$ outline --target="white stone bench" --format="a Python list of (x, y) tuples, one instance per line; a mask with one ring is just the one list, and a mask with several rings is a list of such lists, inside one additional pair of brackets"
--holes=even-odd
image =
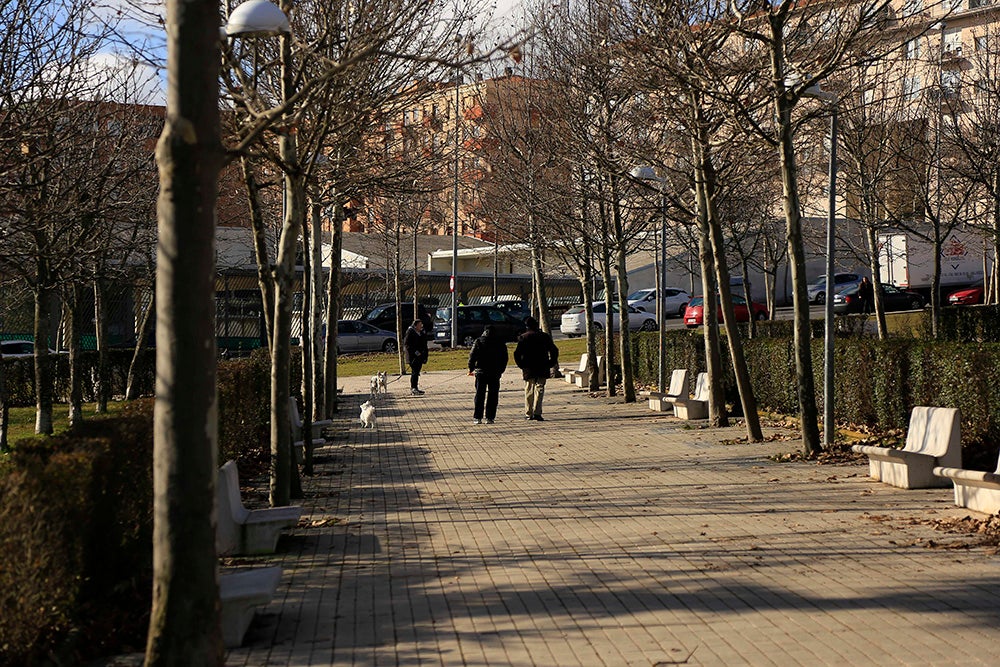
[(1000, 511), (1000, 459), (995, 472), (978, 471), (947, 467), (936, 467), (932, 470), (934, 475), (951, 481), (954, 487), (954, 502), (956, 506), (966, 508), (987, 514), (995, 514)]
[(249, 510), (242, 504), (236, 463), (229, 460), (221, 467), (217, 478), (216, 499), (216, 550), (219, 555), (241, 554), (248, 555), (274, 553), (282, 529), (295, 526), (301, 516), (302, 506), (294, 506)]
[[(586, 368), (584, 371), (573, 374), (573, 383), (579, 388), (584, 389), (588, 389), (590, 385), (590, 371)], [(601, 355), (597, 356), (596, 370), (598, 379), (600, 384), (600, 380), (605, 376), (606, 370), (604, 361), (605, 357)]]
[(235, 648), (240, 646), (257, 608), (269, 604), (275, 593), (283, 571), (280, 567), (268, 567), (255, 569), (221, 573), (219, 579), (221, 610), (221, 620), (223, 641), (226, 648)]
[[(301, 464), (304, 460), (303, 450), (305, 442), (305, 438), (303, 432), (303, 423), (297, 405), (296, 398), (289, 396), (289, 417), (292, 430), (293, 451), (295, 452), (296, 460)], [(333, 421), (328, 419), (312, 422), (311, 427), (311, 443), (314, 448), (325, 445), (327, 441), (322, 436), (321, 432), (323, 428), (332, 426)]]
[(672, 371), (669, 386), (666, 393), (662, 394), (658, 392), (649, 392), (648, 399), (649, 410), (665, 412), (674, 410), (674, 404), (678, 399), (682, 399), (687, 395), (688, 387), (688, 373), (687, 369), (676, 369)]
[(688, 398), (679, 398), (673, 402), (673, 407), (675, 416), (683, 420), (708, 419), (709, 393), (710, 390), (707, 373), (703, 372), (697, 375), (694, 397)]
[(574, 382), (573, 376), (578, 373), (583, 373), (587, 371), (588, 361), (588, 353), (582, 353), (578, 367), (574, 368), (569, 366), (560, 368), (560, 372), (562, 372), (564, 380), (569, 384), (573, 384)]
[(852, 450), (869, 456), (870, 476), (874, 479), (903, 489), (926, 488), (948, 486), (948, 480), (934, 475), (934, 467), (961, 468), (960, 418), (958, 409), (952, 408), (917, 406), (912, 410), (904, 449), (897, 449), (874, 446), (854, 445)]

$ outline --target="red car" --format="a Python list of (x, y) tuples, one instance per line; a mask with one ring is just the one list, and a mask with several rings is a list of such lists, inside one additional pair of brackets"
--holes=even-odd
[[(765, 305), (751, 302), (749, 310), (746, 301), (742, 296), (734, 295), (732, 297), (737, 322), (749, 322), (751, 311), (754, 319), (758, 321), (767, 319), (769, 314)], [(689, 329), (703, 324), (703, 296), (696, 296), (691, 299), (686, 308), (683, 319), (685, 324)], [(721, 324), (723, 318), (721, 305), (718, 312), (718, 317)]]
[(984, 288), (980, 286), (962, 289), (954, 292), (949, 295), (948, 300), (949, 305), (963, 305), (982, 304), (984, 301)]

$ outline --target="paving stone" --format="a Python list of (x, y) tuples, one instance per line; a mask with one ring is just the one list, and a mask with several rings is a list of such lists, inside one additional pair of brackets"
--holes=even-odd
[(279, 554), (254, 560), (284, 567), (278, 596), (252, 624), (245, 646), (228, 653), (227, 665), (265, 666), (378, 665), (835, 665), (1000, 665), (1000, 559), (985, 550), (925, 549), (928, 540), (948, 541), (925, 525), (907, 525), (907, 519), (967, 515), (950, 504), (950, 489), (903, 491), (868, 481), (866, 465), (773, 464), (766, 456), (795, 448), (794, 442), (730, 444), (745, 433), (737, 426), (719, 430), (693, 426), (620, 399), (593, 398), (563, 383), (550, 382), (545, 399), (545, 423), (523, 421), (521, 383), (516, 369), (504, 377), (496, 425), (471, 425), (472, 381), (462, 372), (430, 372), (422, 380), (426, 396), (410, 397), (405, 378), (391, 381), (389, 394), (376, 399), (377, 429), (365, 431), (357, 422), (358, 404), (367, 398), (368, 378), (344, 378), (344, 407), (335, 422), (347, 436), (317, 451), (316, 476), (305, 478), (304, 523), (279, 544)]

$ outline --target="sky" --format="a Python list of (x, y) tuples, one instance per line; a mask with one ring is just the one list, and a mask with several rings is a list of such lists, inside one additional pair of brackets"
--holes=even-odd
[[(92, 6), (99, 19), (115, 23), (121, 44), (91, 61), (94, 69), (105, 68), (113, 70), (115, 79), (128, 81), (138, 92), (138, 101), (151, 104), (165, 104), (165, 74), (164, 70), (165, 50), (165, 38), (162, 23), (165, 13), (165, 0), (100, 0)], [(481, 37), (483, 47), (488, 48), (519, 29), (523, 23), (524, 9), (523, 0), (489, 0), (487, 11), (476, 16), (476, 22), (486, 26), (487, 34)]]

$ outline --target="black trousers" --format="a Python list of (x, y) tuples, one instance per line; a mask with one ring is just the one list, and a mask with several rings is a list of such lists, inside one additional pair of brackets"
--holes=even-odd
[(499, 398), (500, 376), (488, 376), (484, 374), (478, 374), (475, 378), (474, 419), (481, 419), (485, 416), (488, 419), (495, 419), (498, 405)]
[(423, 362), (410, 362), (411, 372), (410, 380), (411, 389), (418, 389), (418, 380), (421, 368), (422, 368)]

